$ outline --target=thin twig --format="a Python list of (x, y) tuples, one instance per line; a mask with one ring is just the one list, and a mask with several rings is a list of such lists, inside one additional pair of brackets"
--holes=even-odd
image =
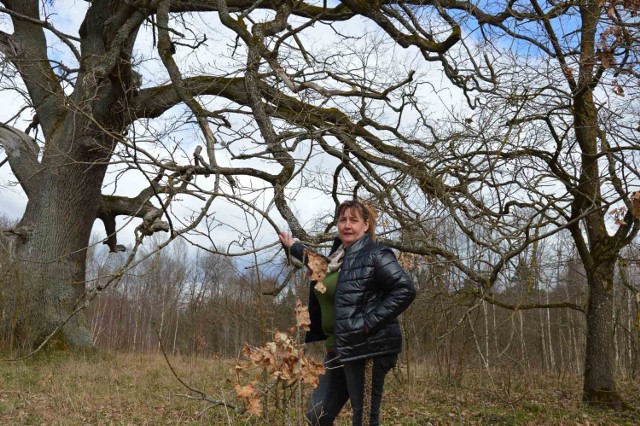
[(198, 395), (199, 396), (194, 396), (182, 394), (175, 394), (178, 396), (186, 397), (184, 398), (206, 401), (212, 405), (206, 407), (199, 415), (203, 415), (207, 410), (216, 406), (222, 406), (234, 409), (237, 413), (241, 414), (245, 412), (246, 408), (221, 400), (216, 400), (212, 399), (203, 391), (193, 387), (180, 377), (169, 360), (165, 350), (162, 337), (158, 329), (155, 329), (161, 351), (168, 366), (174, 377), (188, 390)]

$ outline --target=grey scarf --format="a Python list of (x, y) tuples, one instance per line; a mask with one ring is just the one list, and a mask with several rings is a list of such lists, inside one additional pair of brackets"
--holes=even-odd
[(343, 262), (345, 253), (344, 246), (340, 245), (338, 249), (332, 254), (328, 258), (329, 262), (328, 266), (327, 273), (330, 273), (339, 270)]

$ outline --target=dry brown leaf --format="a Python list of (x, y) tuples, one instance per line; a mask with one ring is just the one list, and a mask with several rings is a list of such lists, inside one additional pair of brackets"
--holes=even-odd
[(314, 388), (318, 387), (319, 382), (319, 376), (325, 374), (326, 370), (323, 364), (317, 363), (313, 361), (308, 365), (304, 369), (301, 373), (301, 380), (306, 383), (310, 384)]
[(296, 302), (295, 311), (296, 325), (306, 331), (310, 330), (311, 323), (308, 308), (306, 305), (305, 306), (299, 298)]
[(640, 10), (640, 1), (636, 0), (624, 0), (623, 2), (623, 6), (624, 8), (632, 13), (632, 16), (636, 16)]
[(305, 254), (308, 260), (307, 265), (311, 272), (310, 276), (310, 280), (320, 282), (324, 279), (328, 268), (328, 262), (324, 257), (317, 253), (311, 251), (305, 248)]
[(242, 354), (246, 357), (248, 357), (251, 353), (251, 349), (249, 345), (245, 344), (242, 349)]
[(263, 352), (259, 350), (252, 350), (252, 352), (248, 355), (247, 355), (249, 359), (253, 365), (259, 365), (264, 357)]
[(626, 223), (624, 220), (625, 214), (626, 216), (627, 211), (626, 207), (618, 207), (620, 208), (615, 208), (610, 211), (609, 214), (614, 219), (614, 223), (619, 226), (626, 225)]
[(616, 95), (620, 96), (624, 96), (625, 94), (624, 89), (619, 85), (617, 81), (614, 81), (613, 86), (613, 91)]
[(616, 65), (616, 61), (614, 56), (613, 55), (609, 50), (605, 50), (603, 51), (599, 51), (597, 54), (603, 67), (606, 68), (610, 68), (615, 65)]
[(326, 286), (322, 283), (324, 282), (319, 281), (314, 285), (314, 289), (316, 289), (319, 293), (324, 294), (326, 291)]
[(399, 263), (401, 264), (402, 268), (408, 271), (416, 269), (416, 256), (414, 253), (410, 253), (402, 252), (399, 257)]
[(276, 343), (281, 342), (279, 343), (287, 342), (289, 339), (288, 335), (286, 333), (280, 332), (276, 332), (274, 335), (274, 340)]
[(236, 393), (239, 398), (249, 398), (255, 395), (256, 394), (256, 390), (253, 384), (252, 385), (251, 383), (244, 386), (237, 384), (235, 386)]
[(565, 65), (563, 66), (562, 67), (562, 71), (565, 76), (569, 78), (573, 78), (573, 70), (569, 66)]
[(635, 191), (637, 192), (633, 192), (630, 196), (630, 199), (632, 203), (632, 213), (634, 217), (639, 218), (640, 218), (640, 191)]
[(259, 397), (255, 397), (248, 399), (247, 412), (257, 416), (261, 416), (262, 412), (262, 403)]
[(267, 342), (265, 345), (265, 346), (270, 353), (275, 354), (277, 350), (277, 346), (275, 342)]

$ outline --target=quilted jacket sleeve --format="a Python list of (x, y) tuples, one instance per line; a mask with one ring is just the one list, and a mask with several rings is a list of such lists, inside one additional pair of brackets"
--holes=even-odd
[(365, 324), (369, 332), (373, 332), (381, 325), (398, 317), (412, 302), (415, 298), (416, 293), (414, 285), (408, 274), (404, 271), (391, 249), (384, 245), (374, 256), (375, 275), (374, 276), (375, 283), (383, 295), (378, 304), (368, 311), (365, 320)]
[(307, 247), (303, 244), (299, 242), (295, 242), (289, 249), (290, 254), (298, 260), (306, 265), (306, 260), (304, 255), (304, 251)]

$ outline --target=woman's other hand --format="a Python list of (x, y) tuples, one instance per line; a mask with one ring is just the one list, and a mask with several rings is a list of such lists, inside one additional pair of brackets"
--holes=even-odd
[(279, 234), (279, 238), (281, 242), (287, 249), (291, 247), (295, 242), (295, 241), (292, 236), (284, 232)]

